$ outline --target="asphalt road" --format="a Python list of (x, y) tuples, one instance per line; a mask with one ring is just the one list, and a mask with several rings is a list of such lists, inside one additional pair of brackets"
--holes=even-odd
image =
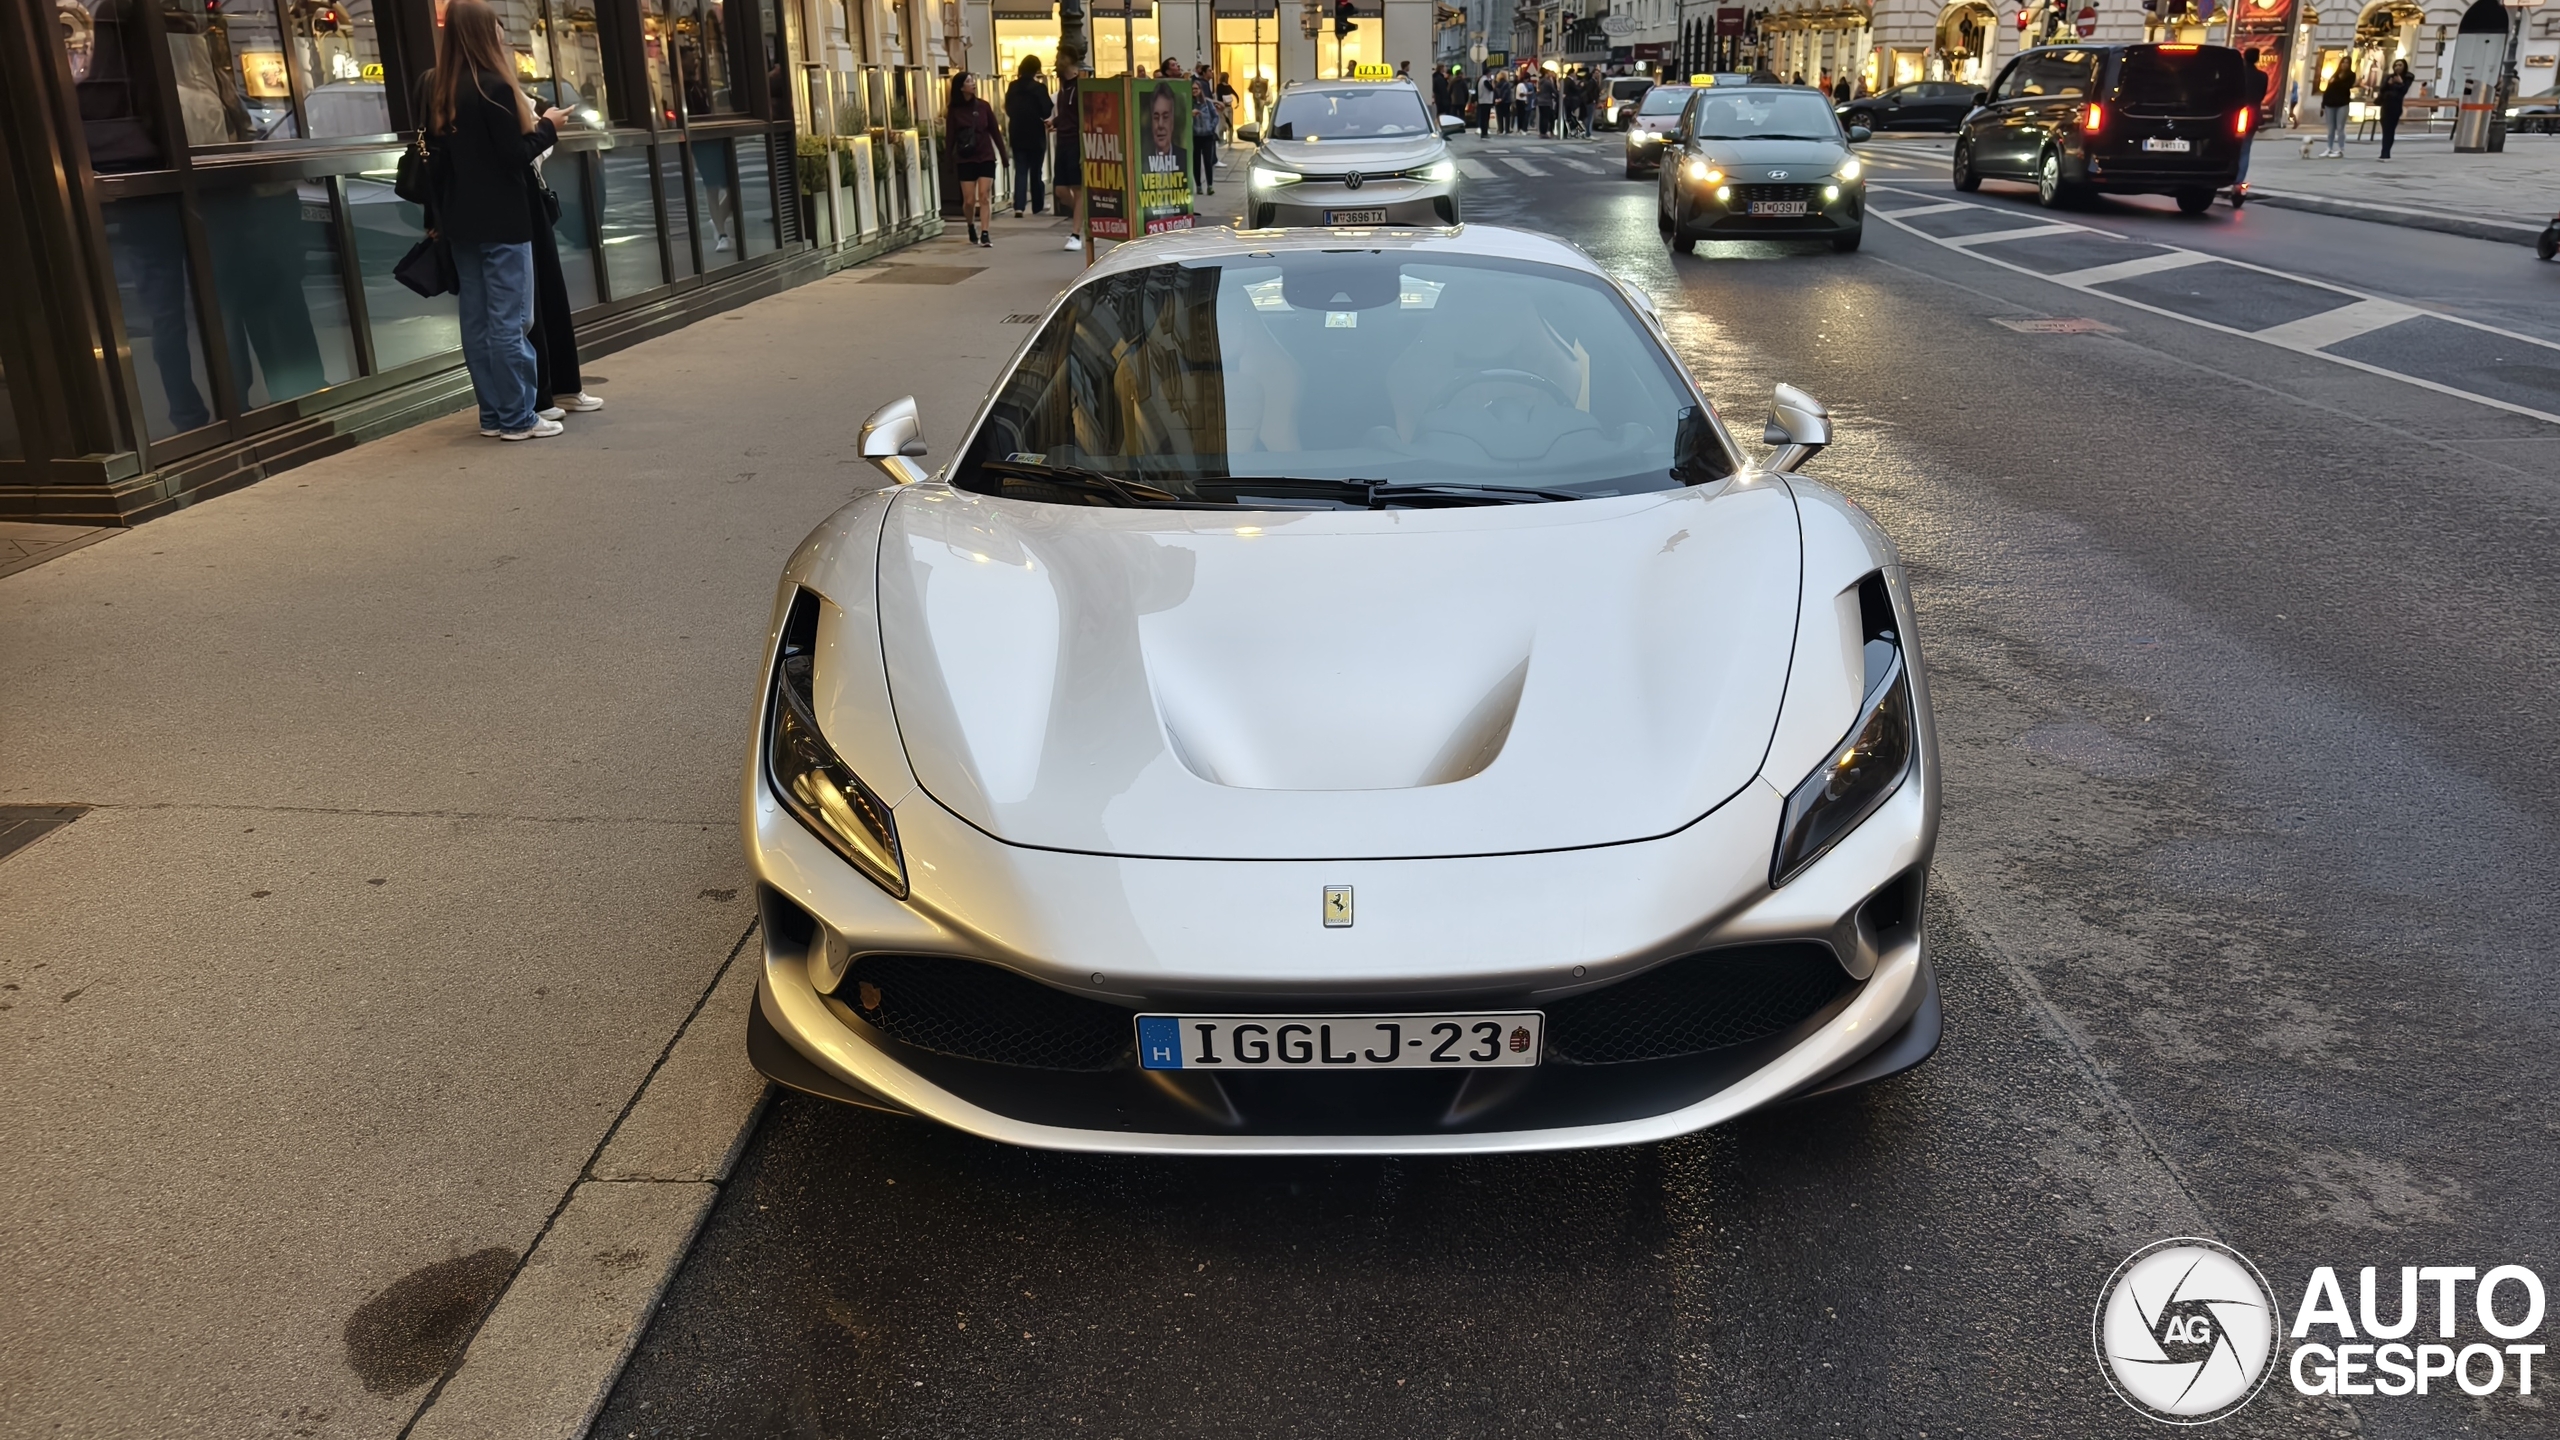
[[(597, 1436), (1356, 1435), (2076, 1436), (2158, 1434), (2113, 1397), (2091, 1360), (2090, 1313), (2103, 1279), (2132, 1248), (2165, 1235), (2213, 1234), (2254, 1258), (2290, 1314), (2312, 1265), (2560, 1265), (2552, 960), (2560, 777), (2546, 757), (2560, 694), (2559, 425), (2520, 412), (2560, 407), (2560, 277), (2519, 249), (2260, 208), (2190, 220), (2151, 200), (2051, 215), (1996, 184), (1957, 208), (1870, 226), (1863, 252), (1741, 243), (1674, 258), (1655, 235), (1652, 185), (1620, 179), (1613, 139), (1580, 146), (1473, 141), (1472, 217), (1563, 232), (1654, 295), (1684, 356), (1746, 434), (1779, 379), (1829, 400), (1842, 437), (1810, 470), (1868, 505), (1905, 548), (1939, 707), (1948, 811), (1929, 919), (1949, 1017), (1938, 1057), (1896, 1081), (1653, 1148), (1515, 1159), (1170, 1163), (1015, 1152), (915, 1123), (787, 1098), (776, 1104), (596, 1429)], [(2279, 1379), (2222, 1430), (2240, 1435), (2551, 1435), (2542, 1397), (2303, 1400)], [(1956, 203), (1924, 145), (1873, 150), (1879, 209)], [(2392, 322), (2320, 348), (2255, 332), (2374, 302)], [(2046, 279), (2186, 249), (2267, 268), (2183, 260), (2117, 284)], [(2081, 228), (2023, 240), (1942, 243), (2060, 220)], [(1996, 322), (2060, 319), (2105, 327), (2045, 334)]]

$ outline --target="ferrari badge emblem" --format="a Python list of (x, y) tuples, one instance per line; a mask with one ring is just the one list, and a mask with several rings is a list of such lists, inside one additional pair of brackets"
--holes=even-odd
[(1323, 888), (1323, 925), (1329, 928), (1350, 927), (1353, 923), (1353, 891), (1350, 885), (1330, 885)]

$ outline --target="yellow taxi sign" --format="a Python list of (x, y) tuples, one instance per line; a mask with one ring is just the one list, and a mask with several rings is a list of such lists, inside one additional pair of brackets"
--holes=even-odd
[(1690, 75), (1688, 83), (1692, 86), (1699, 87), (1712, 87), (1715, 83), (1715, 75), (1708, 73)]
[(1361, 63), (1353, 65), (1351, 77), (1356, 80), (1391, 80), (1395, 78), (1395, 73), (1392, 67), (1383, 63)]

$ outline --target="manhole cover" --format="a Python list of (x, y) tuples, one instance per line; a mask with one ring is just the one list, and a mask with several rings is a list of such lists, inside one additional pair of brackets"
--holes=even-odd
[(1994, 323), (2020, 333), (2045, 334), (2121, 333), (2116, 327), (2085, 317), (2061, 318), (2037, 318), (1991, 317)]

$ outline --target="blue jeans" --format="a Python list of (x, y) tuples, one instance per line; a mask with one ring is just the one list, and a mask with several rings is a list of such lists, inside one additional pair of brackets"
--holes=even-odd
[(2324, 107), (2324, 115), (2327, 125), (2327, 147), (2334, 151), (2342, 151), (2346, 141), (2346, 128), (2349, 111), (2347, 106)]
[(534, 308), (532, 249), (530, 243), (455, 243), (451, 245), (459, 282), (459, 318), (465, 363), (478, 398), (481, 429), (508, 432), (528, 431), (536, 424), (536, 356), (528, 335)]
[(1046, 157), (1047, 139), (1044, 133), (1013, 137), (1012, 152), (1013, 186), (1013, 210), (1040, 213), (1045, 209), (1045, 192), (1043, 184), (1043, 167)]

